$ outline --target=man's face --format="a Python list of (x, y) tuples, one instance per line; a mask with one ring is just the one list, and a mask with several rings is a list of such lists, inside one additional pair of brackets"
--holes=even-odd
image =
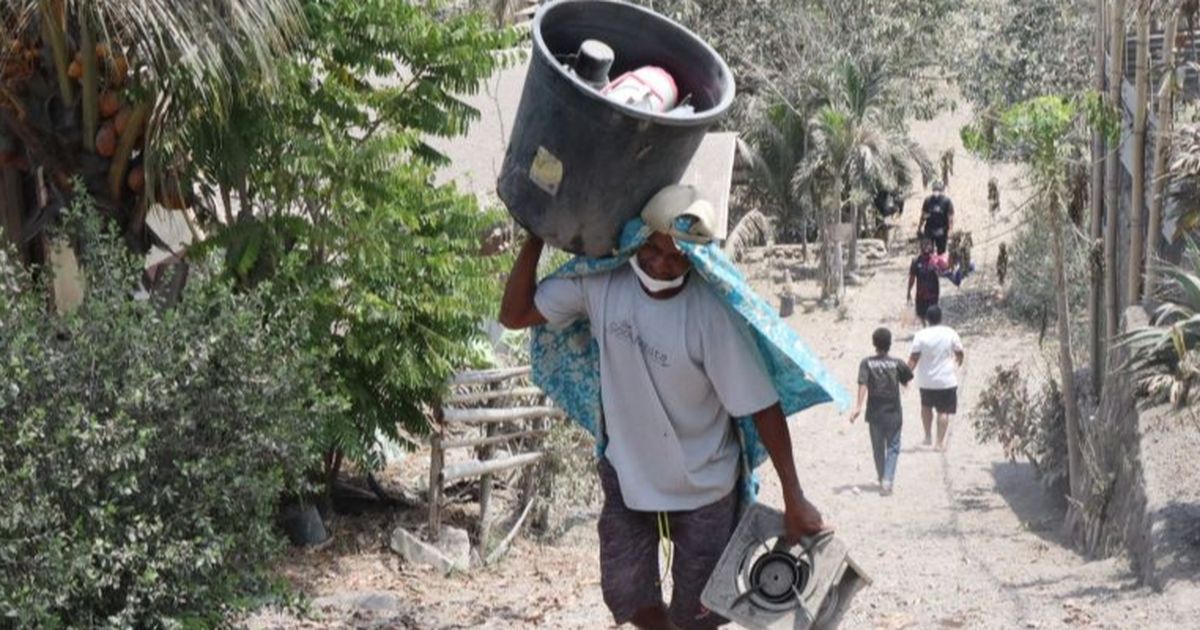
[(639, 266), (652, 278), (666, 281), (675, 279), (685, 274), (690, 268), (690, 263), (685, 254), (677, 248), (672, 238), (668, 235), (655, 232), (649, 239), (636, 253)]
[(934, 249), (934, 244), (930, 241), (924, 239), (921, 243), (921, 253), (928, 255), (933, 253)]

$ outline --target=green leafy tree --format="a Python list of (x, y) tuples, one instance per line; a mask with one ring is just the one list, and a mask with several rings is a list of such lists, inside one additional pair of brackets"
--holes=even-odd
[(273, 521), (281, 494), (301, 492), (320, 419), (337, 404), (316, 389), (325, 362), (297, 342), (309, 313), (297, 302), (270, 304), (259, 295), (235, 293), (219, 274), (219, 263), (195, 265), (181, 302), (165, 309), (155, 300), (131, 300), (131, 290), (142, 278), (142, 263), (111, 230), (102, 229), (100, 214), (79, 194), (50, 238), (89, 244), (80, 254), (88, 284), (84, 299), (75, 311), (62, 315), (47, 312), (50, 274), (32, 275), (9, 256), (0, 255), (0, 365), (0, 423), (6, 435), (0, 443), (0, 483), (7, 501), (0, 522), (0, 626), (19, 628), (219, 627), (227, 610), (271, 590), (266, 566), (283, 548)]
[(479, 256), (482, 234), (501, 219), (452, 187), (435, 185), (434, 168), (446, 160), (429, 143), (430, 138), (459, 136), (479, 114), (460, 99), (515, 56), (516, 32), (495, 29), (482, 14), (443, 11), (439, 3), (406, 3), (387, 0), (303, 0), (310, 35), (284, 65), (278, 87), (250, 86), (231, 104), (226, 125), (206, 119), (186, 132), (196, 159), (196, 185), (205, 192), (200, 217), (211, 236), (204, 247), (224, 250), (231, 274), (247, 289), (264, 279), (308, 298), (317, 317), (306, 343), (317, 352), (333, 351), (326, 389), (349, 400), (349, 408), (324, 426), (325, 474), (332, 481), (346, 457), (369, 471), (377, 464), (375, 446), (379, 434), (399, 441), (428, 432), (427, 407), (435, 403), (451, 373), (472, 362), (484, 319), (494, 312), (501, 260)]
[(952, 48), (958, 59), (956, 81), (964, 97), (981, 112), (993, 109), (999, 111), (1032, 98), (1049, 94), (1073, 94), (1088, 88), (1092, 83), (1094, 57), (1091, 49), (1096, 27), (1092, 0), (1018, 0), (1007, 2), (995, 2), (988, 0), (969, 0), (962, 11), (963, 27)]
[(1078, 159), (1087, 143), (1094, 121), (1089, 120), (1088, 112), (1097, 111), (1095, 95), (1071, 99), (1058, 96), (1039, 97), (1004, 110), (998, 122), (995, 145), (981, 147), (999, 153), (1014, 152), (1024, 156), (1033, 187), (1032, 203), (1049, 217), (1051, 230), (1050, 240), (1053, 257), (1053, 273), (1055, 277), (1059, 365), (1068, 458), (1068, 477), (1071, 496), (1079, 498), (1083, 490), (1083, 439), (1080, 427), (1078, 404), (1075, 391), (1074, 362), (1071, 352), (1071, 307), (1067, 269), (1067, 232), (1073, 228), (1067, 218), (1067, 202), (1069, 195), (1067, 172), (1070, 163)]

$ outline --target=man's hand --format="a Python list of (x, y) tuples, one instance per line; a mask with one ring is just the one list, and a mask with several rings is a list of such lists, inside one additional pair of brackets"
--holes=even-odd
[(857, 419), (861, 413), (861, 408), (855, 408), (850, 414), (848, 419), (850, 424), (853, 424)]
[(786, 501), (785, 506), (784, 520), (785, 528), (785, 542), (790, 545), (795, 545), (804, 537), (811, 536), (830, 529), (824, 522), (821, 514), (817, 508), (803, 496), (796, 501)]
[(911, 293), (910, 293), (906, 295), (906, 302), (907, 304), (911, 304), (912, 302), (912, 297)]

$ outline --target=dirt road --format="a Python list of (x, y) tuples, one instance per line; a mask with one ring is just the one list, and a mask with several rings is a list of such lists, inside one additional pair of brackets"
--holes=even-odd
[[(959, 290), (946, 285), (943, 300), (947, 322), (959, 330), (967, 350), (960, 405), (947, 454), (922, 448), (917, 391), (908, 391), (905, 400), (906, 425), (894, 496), (878, 495), (865, 425), (851, 425), (831, 405), (809, 410), (792, 419), (793, 437), (802, 482), (808, 494), (835, 525), (875, 584), (857, 598), (844, 628), (1196, 628), (1181, 602), (1137, 588), (1124, 558), (1090, 561), (1065, 548), (1057, 533), (1063, 507), (1041, 488), (1028, 465), (1008, 463), (997, 445), (977, 442), (968, 419), (981, 389), (994, 368), (1021, 361), (1027, 372), (1049, 369), (1053, 347), (1039, 348), (1036, 334), (1007, 322), (994, 304), (994, 284), (986, 269), (995, 261), (996, 246), (1013, 231), (1014, 219), (993, 219), (987, 215), (986, 183), (994, 175), (1005, 189), (1007, 215), (1020, 199), (1019, 183), (1012, 168), (994, 168), (970, 159), (958, 144), (957, 133), (968, 113), (961, 111), (915, 127), (914, 135), (932, 156), (956, 146), (956, 170), (948, 189), (959, 211), (959, 225), (974, 232), (979, 273)], [(376, 613), (332, 614), (319, 621), (300, 621), (291, 617), (260, 617), (260, 626), (466, 628), (604, 628), (612, 624), (600, 597), (594, 519), (585, 514), (576, 527), (550, 547), (522, 540), (502, 565), (464, 576), (440, 577), (403, 565), (375, 540), (366, 540), (364, 552), (313, 563), (305, 578), (313, 595), (372, 592), (394, 595), (395, 603)], [(853, 385), (858, 361), (870, 351), (870, 333), (879, 325), (891, 326), (897, 338), (893, 352), (905, 357), (914, 326), (905, 316), (904, 289), (908, 256), (902, 254), (865, 269), (863, 285), (851, 288), (843, 312), (800, 308), (789, 320), (848, 388)], [(779, 506), (778, 485), (765, 465), (763, 501)], [(919, 197), (903, 219), (913, 229), (919, 210)]]

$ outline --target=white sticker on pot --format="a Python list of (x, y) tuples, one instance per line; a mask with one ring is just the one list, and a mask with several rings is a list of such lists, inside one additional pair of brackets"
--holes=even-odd
[(540, 189), (553, 196), (557, 193), (563, 178), (563, 166), (561, 161), (543, 147), (539, 146), (529, 170), (530, 178)]

